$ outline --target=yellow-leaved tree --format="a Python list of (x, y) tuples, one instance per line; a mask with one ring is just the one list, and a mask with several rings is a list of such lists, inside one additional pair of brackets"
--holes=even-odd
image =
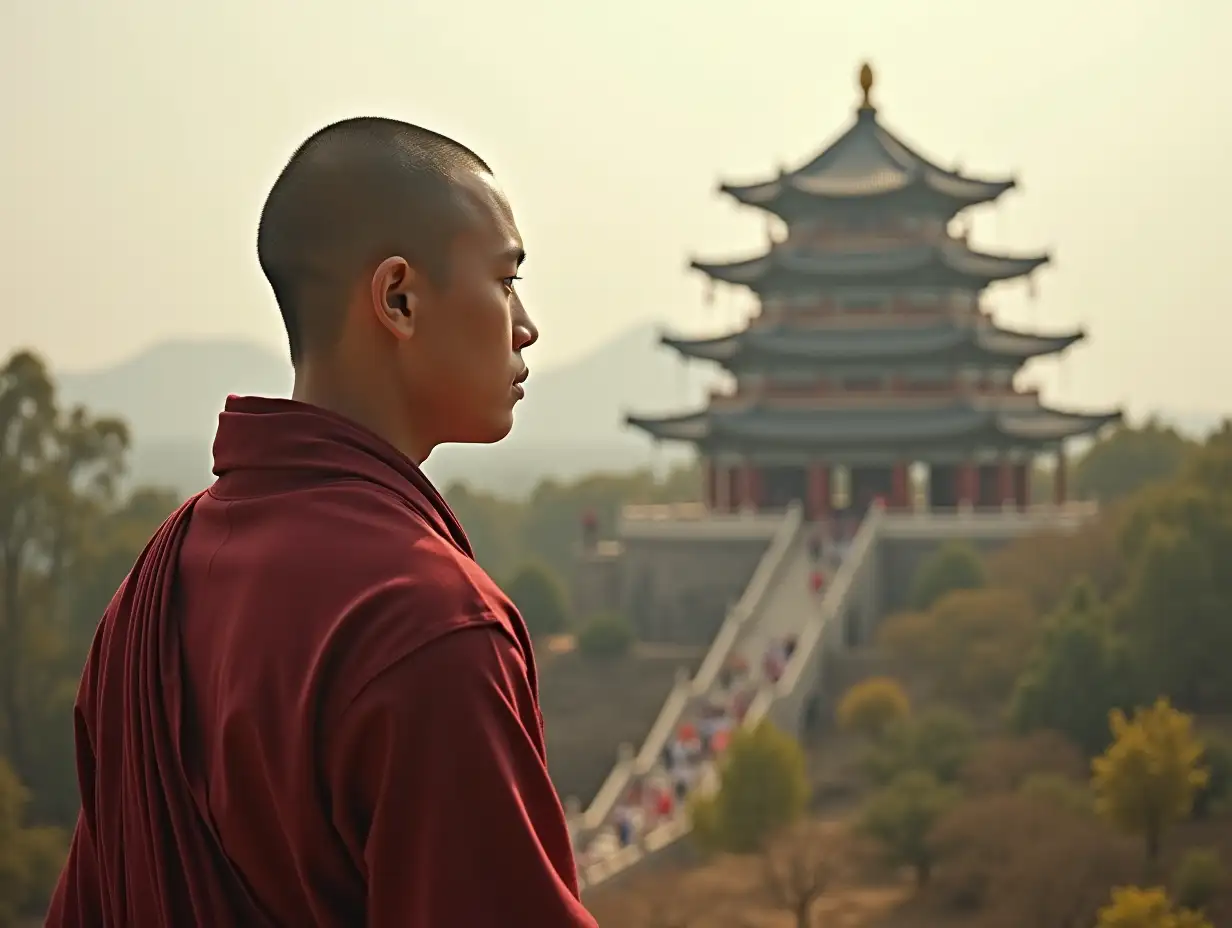
[(1192, 910), (1176, 909), (1164, 890), (1159, 888), (1122, 887), (1113, 890), (1111, 902), (1100, 911), (1096, 928), (1214, 928), (1204, 916)]
[(880, 738), (892, 725), (906, 720), (911, 710), (909, 697), (898, 682), (888, 677), (874, 677), (852, 686), (842, 697), (837, 712), (837, 719), (842, 729), (873, 739)]
[(1114, 826), (1143, 838), (1148, 864), (1152, 866), (1157, 862), (1166, 828), (1190, 814), (1196, 793), (1206, 783), (1207, 771), (1202, 767), (1203, 745), (1193, 732), (1192, 717), (1173, 708), (1167, 700), (1162, 698), (1149, 708), (1135, 710), (1132, 720), (1119, 711), (1111, 712), (1110, 721), (1114, 740), (1103, 755), (1094, 759), (1092, 785), (1097, 811)]

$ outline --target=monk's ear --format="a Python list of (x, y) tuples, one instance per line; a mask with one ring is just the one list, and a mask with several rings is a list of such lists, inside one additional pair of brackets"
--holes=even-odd
[(418, 273), (403, 257), (391, 257), (382, 261), (373, 274), (371, 281), (370, 304), (380, 323), (396, 337), (405, 340), (414, 334), (419, 287)]

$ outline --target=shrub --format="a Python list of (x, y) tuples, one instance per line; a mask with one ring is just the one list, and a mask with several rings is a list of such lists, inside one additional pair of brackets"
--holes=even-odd
[(1088, 766), (1079, 749), (1058, 733), (1044, 730), (1021, 737), (1003, 737), (991, 739), (978, 745), (963, 769), (961, 777), (964, 788), (975, 795), (1016, 792), (1029, 780), (1039, 775), (1061, 778), (1077, 783), (1085, 782), (1088, 774)]
[(978, 553), (968, 543), (954, 542), (940, 548), (925, 559), (914, 575), (909, 594), (909, 599), (912, 609), (927, 610), (945, 595), (956, 590), (977, 589), (986, 585), (984, 565)]
[(837, 717), (841, 728), (871, 739), (878, 739), (893, 725), (905, 721), (910, 714), (911, 707), (909, 698), (898, 681), (885, 677), (878, 677), (856, 684), (845, 693), (838, 708)]
[(1232, 808), (1232, 741), (1223, 736), (1212, 734), (1202, 734), (1203, 748), (1202, 764), (1207, 772), (1207, 780), (1194, 797), (1193, 816), (1198, 819), (1206, 819)]
[(578, 636), (578, 649), (585, 657), (603, 661), (617, 659), (627, 654), (635, 641), (635, 633), (631, 624), (621, 616), (610, 614), (593, 617), (585, 624)]
[(1178, 904), (1186, 908), (1201, 910), (1206, 909), (1214, 899), (1224, 880), (1224, 871), (1218, 852), (1212, 849), (1192, 848), (1185, 853), (1174, 870), (1171, 882), (1172, 893)]
[(969, 799), (957, 804), (935, 825), (931, 838), (937, 862), (929, 896), (944, 909), (981, 912), (970, 924), (1006, 926), (1092, 926), (1099, 907), (1107, 901), (1111, 888), (1133, 878), (1142, 871), (1135, 843), (1112, 832), (1092, 815), (1078, 816), (1040, 796), (1020, 792)]
[(935, 860), (935, 849), (930, 837), (934, 825), (958, 799), (957, 789), (942, 784), (930, 773), (914, 769), (899, 775), (870, 799), (863, 810), (860, 826), (862, 831), (881, 846), (887, 863), (894, 866), (910, 866), (915, 873), (917, 884), (922, 885), (928, 882)]
[(537, 638), (545, 635), (558, 634), (567, 629), (568, 619), (565, 598), (562, 586), (555, 576), (546, 568), (534, 564), (521, 567), (506, 585), (506, 593), (518, 608), (532, 637)]
[(925, 771), (944, 783), (954, 782), (970, 757), (975, 741), (974, 729), (967, 716), (955, 710), (936, 708), (922, 713), (916, 718), (891, 726), (880, 741), (873, 746), (865, 758), (865, 771), (874, 784), (885, 785), (907, 771)]
[(1111, 903), (1099, 911), (1097, 928), (1211, 928), (1210, 922), (1197, 913), (1187, 909), (1176, 910), (1164, 890), (1159, 888), (1145, 889), (1132, 886), (1113, 889)]
[(1067, 778), (1053, 774), (1037, 774), (1027, 777), (1018, 791), (1025, 796), (1037, 799), (1055, 806), (1077, 816), (1094, 814), (1094, 801), (1089, 789), (1082, 784)]

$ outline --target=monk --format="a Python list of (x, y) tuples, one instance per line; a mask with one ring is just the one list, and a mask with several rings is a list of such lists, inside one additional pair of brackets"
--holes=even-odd
[(460, 144), (424, 129), (386, 119), (355, 119), (322, 129), (295, 153), (268, 195), (258, 230), (258, 257), (285, 321), (295, 373), (293, 400), (229, 397), (214, 442), (215, 483), (172, 515), (154, 537), (105, 611), (84, 670), (75, 712), (81, 814), (46, 924), (52, 928), (508, 928), (594, 928), (581, 902), (566, 822), (547, 770), (532, 646), (520, 615), (474, 560), (465, 532), (418, 465), (442, 442), (494, 443), (509, 432), (527, 373), (522, 354), (539, 336), (516, 291), (524, 248), (509, 205), (483, 161)]

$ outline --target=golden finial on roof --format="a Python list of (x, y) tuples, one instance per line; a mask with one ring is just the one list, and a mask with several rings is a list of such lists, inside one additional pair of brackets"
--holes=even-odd
[(870, 64), (866, 61), (862, 65), (859, 72), (859, 85), (862, 92), (862, 97), (861, 108), (868, 109), (872, 109), (871, 96), (871, 91), (875, 82), (875, 77), (874, 72)]

